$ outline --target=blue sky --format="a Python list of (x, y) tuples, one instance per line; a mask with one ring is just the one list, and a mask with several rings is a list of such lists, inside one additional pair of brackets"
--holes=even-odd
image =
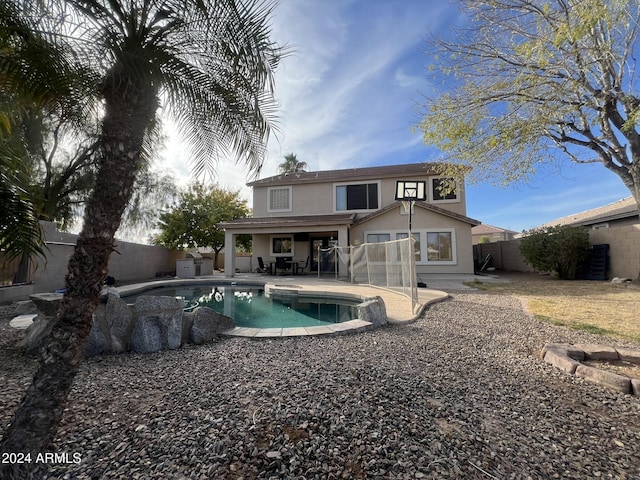
[[(431, 34), (446, 35), (454, 24), (462, 22), (456, 6), (445, 0), (281, 0), (272, 22), (275, 41), (291, 46), (294, 52), (282, 62), (276, 76), (277, 95), (280, 106), (279, 132), (269, 144), (269, 152), (261, 177), (274, 175), (285, 154), (292, 152), (308, 164), (308, 170), (318, 170), (437, 161), (439, 152), (424, 145), (419, 134), (411, 131), (419, 118), (415, 112), (422, 95), (443, 91), (443, 85), (432, 85), (426, 70), (429, 64), (426, 39)], [(631, 195), (618, 177), (600, 165), (574, 165), (567, 162), (540, 170), (530, 181), (500, 188), (485, 184), (467, 184), (467, 215), (485, 223), (517, 231), (530, 228), (560, 217), (606, 204)], [(248, 201), (250, 197), (245, 168), (224, 162), (218, 166), (218, 183), (225, 188), (238, 189)], [(182, 146), (175, 140), (166, 149), (163, 165), (174, 170), (183, 183), (189, 180), (188, 162)]]

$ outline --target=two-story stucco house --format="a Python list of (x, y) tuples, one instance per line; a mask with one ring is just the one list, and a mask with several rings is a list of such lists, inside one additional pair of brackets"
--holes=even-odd
[[(471, 228), (481, 222), (466, 216), (466, 204), (463, 180), (455, 193), (443, 195), (438, 186), (443, 180), (436, 172), (436, 164), (420, 163), (387, 166), (282, 174), (254, 181), (248, 184), (253, 190), (253, 217), (221, 223), (226, 232), (225, 245), (235, 245), (235, 237), (240, 234), (253, 234), (253, 258), (261, 257), (265, 263), (272, 262), (278, 257), (286, 257), (304, 265), (309, 258), (307, 272), (325, 268), (318, 260), (318, 247), (359, 245), (368, 242), (378, 242), (406, 238), (408, 233), (408, 213), (395, 198), (396, 180), (426, 180), (426, 201), (416, 202), (412, 214), (412, 234), (417, 241), (416, 264), (418, 274), (472, 274), (474, 270)], [(235, 254), (228, 252), (225, 258), (225, 272), (231, 276), (235, 271)]]

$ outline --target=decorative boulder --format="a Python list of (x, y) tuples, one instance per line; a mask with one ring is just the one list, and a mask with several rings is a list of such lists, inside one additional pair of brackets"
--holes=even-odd
[(109, 296), (106, 305), (106, 317), (110, 323), (109, 326), (109, 332), (113, 353), (122, 353), (131, 349), (131, 337), (134, 323), (133, 313), (131, 307), (123, 300), (118, 296)]
[(134, 352), (149, 353), (167, 349), (175, 349), (181, 346), (182, 340), (182, 317), (184, 304), (182, 300), (170, 297), (152, 296), (140, 296), (134, 307), (134, 325), (131, 340), (131, 347)]
[(377, 326), (383, 325), (387, 323), (386, 307), (383, 298), (377, 295), (376, 297), (368, 298), (356, 307), (358, 307), (358, 319), (370, 322), (372, 325)]
[(202, 344), (210, 342), (214, 340), (219, 332), (235, 327), (233, 319), (206, 307), (198, 307), (191, 313), (185, 313), (183, 317), (183, 342), (186, 343)]
[(34, 294), (30, 296), (31, 300), (37, 309), (38, 313), (34, 320), (33, 324), (26, 330), (26, 334), (20, 345), (24, 348), (26, 355), (37, 356), (44, 345), (52, 329), (63, 295), (55, 293), (43, 293), (39, 294)]
[(64, 294), (58, 293), (39, 293), (30, 295), (30, 298), (40, 314), (49, 317), (54, 317), (56, 316)]
[(133, 316), (131, 310), (124, 300), (121, 299), (116, 289), (109, 289), (103, 292), (102, 300), (104, 301), (97, 308), (94, 314), (93, 325), (89, 336), (85, 344), (84, 351), (85, 358), (108, 353), (121, 353), (130, 350), (130, 339), (133, 328)]
[(13, 315), (17, 316), (29, 314), (38, 313), (37, 309), (35, 305), (32, 300), (27, 300), (25, 301), (19, 301), (15, 303), (15, 309)]
[[(112, 288), (105, 288), (101, 295), (101, 302), (94, 313), (92, 327), (84, 347), (84, 356), (88, 358), (99, 355), (131, 351), (143, 353), (149, 353), (167, 349), (175, 349), (186, 343), (204, 344), (215, 340), (219, 332), (235, 327), (231, 318), (205, 307), (200, 307), (191, 312), (183, 312), (184, 302), (173, 297), (149, 296), (140, 296), (134, 306), (128, 305), (125, 300), (120, 298), (118, 291)], [(32, 300), (38, 310), (38, 314), (33, 323), (27, 330), (21, 345), (28, 355), (37, 356), (51, 332), (63, 294), (32, 294)]]

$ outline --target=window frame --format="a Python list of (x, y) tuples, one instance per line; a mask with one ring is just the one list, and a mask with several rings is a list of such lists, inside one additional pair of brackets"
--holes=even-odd
[[(375, 181), (346, 182), (334, 183), (333, 186), (333, 207), (334, 213), (352, 212), (357, 213), (361, 213), (374, 212), (379, 210), (382, 202), (381, 193), (381, 183), (380, 179)], [(377, 192), (377, 207), (373, 208), (357, 209), (350, 209), (346, 208), (343, 210), (338, 210), (338, 187), (344, 187), (360, 185), (369, 185), (375, 183)], [(367, 195), (367, 205), (369, 205), (369, 198)]]
[[(457, 265), (457, 260), (456, 235), (455, 228), (433, 228), (431, 229), (425, 229), (420, 231), (425, 234), (425, 242), (420, 244), (424, 250), (422, 257), (424, 259), (422, 264), (427, 265)], [(429, 260), (428, 255), (428, 233), (449, 233), (451, 236), (451, 260)]]
[[(295, 248), (294, 235), (292, 234), (275, 234), (270, 236), (269, 247), (270, 252), (270, 256), (277, 257), (294, 257)], [(289, 252), (276, 252), (274, 248), (274, 241), (278, 239), (283, 240), (289, 240), (291, 247)]]
[[(440, 228), (418, 229), (411, 232), (417, 242), (415, 254), (416, 256), (416, 265), (425, 266), (436, 266), (440, 265), (447, 266), (453, 266), (458, 264), (457, 257), (456, 228)], [(452, 260), (437, 260), (429, 261), (428, 256), (427, 233), (449, 233), (451, 237)], [(392, 229), (394, 230), (373, 230), (362, 232), (366, 243), (368, 235), (390, 235), (390, 240), (399, 240), (398, 235), (408, 235), (407, 230)]]
[[(292, 195), (292, 190), (293, 190), (292, 186), (276, 186), (272, 187), (267, 187), (267, 213), (279, 213), (292, 212), (293, 210), (292, 206), (293, 202)], [(288, 199), (289, 207), (284, 209), (278, 209), (272, 208), (271, 196), (271, 192), (276, 190), (284, 190), (288, 191)]]
[[(460, 183), (459, 180), (449, 176), (436, 176), (429, 178), (429, 197), (432, 203), (457, 203), (461, 202), (459, 187)], [(455, 198), (449, 198), (437, 199), (436, 196), (437, 189), (433, 182), (443, 179), (452, 179), (456, 182), (456, 187)]]

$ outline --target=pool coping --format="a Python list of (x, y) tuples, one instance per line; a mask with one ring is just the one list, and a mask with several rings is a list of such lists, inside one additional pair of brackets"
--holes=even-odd
[[(275, 280), (272, 276), (222, 277), (214, 275), (187, 279), (180, 278), (164, 279), (116, 287), (121, 296), (138, 294), (147, 290), (169, 286), (225, 285), (240, 286), (259, 286), (268, 291), (289, 292), (297, 295), (330, 298), (346, 298), (363, 300), (380, 295), (384, 301), (387, 314), (387, 323), (392, 324), (410, 323), (416, 320), (428, 305), (445, 299), (450, 296), (444, 291), (428, 289), (419, 289), (418, 304), (412, 309), (409, 304), (411, 303), (406, 296), (380, 287), (349, 284), (343, 281), (319, 279), (309, 276), (279, 277)], [(360, 332), (375, 327), (369, 322), (357, 318), (349, 321), (325, 326), (282, 328), (260, 328), (237, 327), (219, 333), (224, 336), (252, 338), (269, 338), (326, 335), (337, 335)]]

